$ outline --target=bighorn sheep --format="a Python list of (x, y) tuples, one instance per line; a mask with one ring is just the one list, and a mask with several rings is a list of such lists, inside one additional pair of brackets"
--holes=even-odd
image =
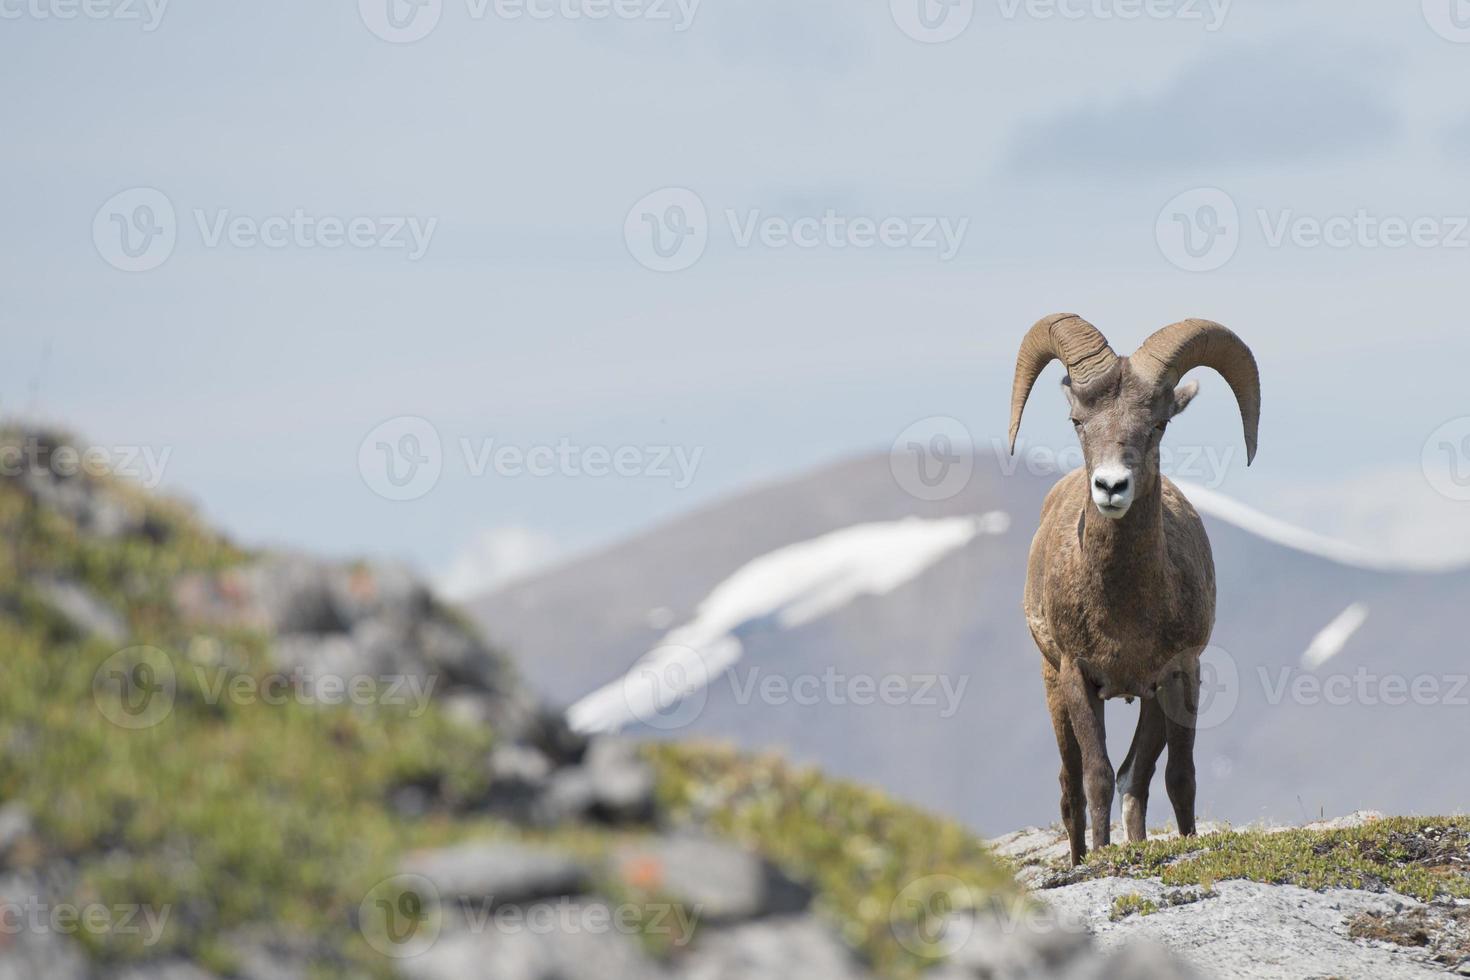
[(1182, 835), (1194, 834), (1195, 774), (1193, 752), (1200, 688), (1199, 659), (1213, 629), (1216, 592), (1212, 551), (1199, 515), (1173, 483), (1159, 474), (1159, 446), (1169, 419), (1183, 411), (1199, 390), (1194, 382), (1175, 387), (1184, 373), (1203, 365), (1218, 371), (1233, 389), (1243, 421), (1248, 464), (1256, 452), (1260, 397), (1258, 369), (1251, 351), (1233, 332), (1216, 323), (1195, 319), (1173, 324), (1152, 335), (1129, 357), (1117, 357), (1097, 328), (1074, 314), (1058, 314), (1039, 321), (1022, 340), (1014, 378), (1008, 439), (1013, 453), (1024, 406), (1041, 371), (1055, 358), (1068, 370), (1063, 384), (1084, 457), (1084, 467), (1063, 477), (1047, 496), (1030, 552), (1023, 608), (1041, 654), (1046, 696), (1061, 756), (1061, 811), (1075, 865), (1085, 856), (1084, 828), (1090, 815), (1093, 848), (1108, 845), (1115, 778), (1105, 745), (1104, 700), (1117, 697), (1143, 698), (1137, 729), (1118, 777), (1123, 795), (1122, 813), (1128, 841), (1144, 840), (1147, 797), (1159, 756), (1167, 743), (1166, 787)]

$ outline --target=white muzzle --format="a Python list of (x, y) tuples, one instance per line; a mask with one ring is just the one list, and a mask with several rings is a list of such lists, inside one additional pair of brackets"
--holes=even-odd
[(1092, 471), (1091, 488), (1092, 500), (1101, 514), (1110, 519), (1120, 519), (1126, 514), (1134, 499), (1136, 482), (1130, 469), (1117, 465), (1101, 465)]

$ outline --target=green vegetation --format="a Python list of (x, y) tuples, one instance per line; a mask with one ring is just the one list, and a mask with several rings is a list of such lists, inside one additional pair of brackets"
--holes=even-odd
[(791, 767), (776, 756), (751, 757), (722, 746), (662, 744), (649, 748), (659, 772), (661, 801), (675, 818), (696, 822), (754, 849), (813, 888), (820, 909), (838, 925), (846, 939), (886, 975), (912, 976), (927, 962), (921, 943), (899, 941), (907, 932), (924, 935), (936, 914), (1025, 897), (1005, 864), (993, 857), (973, 835), (958, 825), (898, 804), (872, 789), (825, 778), (814, 770)]
[(1120, 876), (1159, 878), (1168, 885), (1203, 885), (1207, 890), (1216, 882), (1235, 878), (1274, 884), (1288, 884), (1316, 890), (1335, 887), (1393, 891), (1426, 901), (1439, 897), (1470, 898), (1470, 818), (1399, 818), (1378, 820), (1359, 827), (1337, 830), (1235, 831), (1190, 838), (1176, 838), (1110, 846), (1092, 853), (1081, 871), (1083, 877)]
[(1114, 899), (1110, 913), (1110, 919), (1115, 922), (1134, 914), (1145, 916), (1158, 912), (1158, 905), (1135, 892), (1118, 896)]
[[(0, 644), (8, 670), (0, 698), (0, 802), (21, 802), (34, 818), (35, 834), (11, 846), (4, 859), (9, 869), (39, 868), (63, 859), (77, 871), (69, 902), (141, 907), (165, 918), (156, 942), (146, 929), (80, 930), (78, 936), (98, 960), (114, 962), (184, 954), (221, 973), (232, 969), (231, 935), (260, 928), (312, 951), (319, 976), (386, 971), (385, 963), (354, 926), (363, 901), (397, 870), (403, 852), (476, 838), (507, 837), (551, 844), (595, 861), (629, 835), (592, 825), (534, 832), (476, 813), (473, 803), (487, 790), (485, 760), (493, 735), (460, 725), (431, 706), (422, 714), (391, 705), (315, 705), (218, 696), (220, 683), (259, 684), (273, 673), (264, 634), (202, 627), (182, 620), (173, 598), (178, 576), (224, 571), (252, 557), (200, 524), (187, 509), (101, 477), (108, 496), (134, 509), (136, 533), (105, 538), (81, 528), (66, 514), (39, 503), (13, 478), (0, 478)], [(654, 748), (663, 802), (679, 815), (753, 846), (816, 891), (825, 914), (886, 974), (912, 977), (925, 961), (895, 940), (894, 914), (900, 928), (934, 913), (933, 895), (894, 904), (904, 886), (936, 875), (963, 885), (942, 895), (945, 908), (1023, 892), (975, 838), (957, 826), (893, 803), (875, 792), (724, 750)], [(128, 639), (119, 645), (83, 634), (46, 602), (37, 583), (47, 578), (78, 582), (124, 617)], [(402, 817), (389, 802), (403, 786), (430, 787), (436, 804), (426, 816)], [(140, 685), (173, 689), (143, 726), (124, 692)], [(608, 880), (602, 889), (614, 899), (638, 883)]]
[[(39, 505), (9, 479), (0, 483), (0, 649), (5, 650), (6, 678), (0, 694), (0, 800), (23, 802), (36, 819), (37, 838), (9, 855), (10, 866), (36, 866), (59, 856), (73, 861), (79, 873), (70, 902), (141, 907), (167, 919), (154, 946), (146, 929), (79, 930), (77, 935), (99, 959), (115, 960), (182, 952), (225, 966), (218, 938), (247, 923), (272, 923), (315, 944), (324, 940), (323, 967), (375, 959), (350, 927), (351, 915), (375, 880), (392, 873), (396, 854), (409, 847), (502, 828), (443, 816), (408, 823), (385, 804), (394, 787), (433, 784), (451, 797), (470, 797), (483, 788), (488, 734), (455, 726), (432, 709), (417, 719), (391, 707), (325, 707), (216, 697), (220, 681), (266, 677), (265, 637), (245, 633), (202, 637), (174, 616), (169, 596), (177, 574), (221, 569), (246, 556), (197, 524), (184, 509), (114, 484), (107, 489), (144, 511), (148, 533), (108, 539), (86, 534), (62, 514)], [(125, 616), (129, 637), (126, 651), (76, 632), (40, 599), (34, 583), (43, 576), (79, 581)], [(150, 683), (175, 685), (167, 713), (149, 727), (128, 728), (120, 686), (93, 682), (111, 671), (142, 671)]]

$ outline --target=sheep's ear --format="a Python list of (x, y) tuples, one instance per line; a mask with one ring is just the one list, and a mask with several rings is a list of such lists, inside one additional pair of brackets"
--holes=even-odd
[(1199, 385), (1197, 381), (1190, 381), (1179, 386), (1174, 390), (1171, 417), (1182, 413), (1199, 392)]
[(1069, 374), (1062, 377), (1061, 386), (1064, 395), (1069, 406), (1075, 408), (1076, 404), (1076, 396), (1073, 390), (1072, 381)]

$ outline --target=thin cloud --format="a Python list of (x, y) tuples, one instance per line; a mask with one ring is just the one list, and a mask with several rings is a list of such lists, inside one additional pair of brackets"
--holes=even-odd
[(1072, 109), (1022, 128), (1008, 156), (1008, 169), (1018, 173), (1105, 176), (1175, 174), (1193, 167), (1296, 163), (1336, 158), (1382, 144), (1400, 130), (1400, 114), (1381, 97), (1385, 73), (1381, 61), (1372, 57), (1340, 58), (1331, 64), (1315, 59), (1304, 45), (1276, 45), (1252, 48), (1238, 47), (1206, 57), (1183, 70), (1159, 93), (1102, 105), (1092, 104)]

